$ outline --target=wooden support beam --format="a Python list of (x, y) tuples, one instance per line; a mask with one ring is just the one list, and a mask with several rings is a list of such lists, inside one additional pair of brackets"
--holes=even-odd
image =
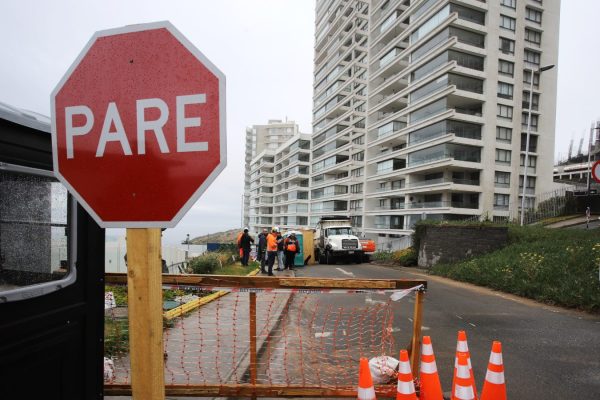
[[(297, 386), (258, 384), (254, 385), (250, 384), (193, 385), (183, 385), (167, 385), (165, 389), (168, 396), (187, 397), (228, 397), (237, 398), (257, 396), (258, 397), (310, 397), (333, 398), (356, 398), (357, 394), (356, 386), (352, 386), (332, 388), (327, 388), (312, 386)], [(127, 385), (106, 385), (104, 391), (106, 396), (127, 396), (131, 394), (131, 386)], [(378, 398), (396, 398), (396, 385), (392, 384), (384, 386), (376, 386), (375, 389)]]
[[(418, 279), (364, 279), (330, 278), (316, 278), (302, 277), (298, 278), (282, 277), (242, 276), (212, 275), (162, 275), (162, 284), (214, 287), (259, 288), (295, 288), (299, 289), (310, 288), (333, 289), (408, 289), (420, 285), (427, 286), (427, 281)], [(126, 274), (106, 273), (106, 283), (121, 284), (127, 283)]]
[(413, 332), (412, 336), (410, 353), (411, 369), (414, 377), (418, 375), (418, 370), (421, 347), (421, 338), (422, 316), (424, 292), (422, 291), (417, 291), (415, 299), (413, 319)]
[[(256, 330), (256, 320), (257, 316), (256, 303), (256, 293), (249, 293), (249, 310), (250, 348), (250, 383), (254, 386), (257, 382), (257, 353)], [(251, 398), (256, 399), (256, 394)]]
[(161, 230), (156, 228), (146, 229), (135, 229), (127, 228), (127, 249), (128, 269), (127, 276), (129, 319), (129, 334), (132, 392), (133, 398), (137, 400), (164, 400), (165, 393), (164, 382), (164, 371), (162, 309), (161, 264)]

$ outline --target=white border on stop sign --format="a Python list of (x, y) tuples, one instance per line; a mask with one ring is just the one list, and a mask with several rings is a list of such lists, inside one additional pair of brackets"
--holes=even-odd
[[(129, 25), (123, 27), (97, 31), (88, 42), (59, 82), (51, 94), (51, 133), (53, 156), (53, 167), (56, 178), (67, 187), (77, 200), (102, 228), (173, 228), (189, 210), (225, 168), (227, 164), (226, 105), (226, 79), (224, 74), (178, 30), (168, 21), (160, 21), (149, 23)], [(171, 221), (121, 221), (107, 222), (102, 220), (89, 205), (74, 189), (69, 183), (59, 172), (58, 165), (57, 140), (55, 108), (55, 98), (58, 93), (97, 39), (102, 37), (149, 30), (162, 29), (166, 29), (211, 72), (219, 79), (219, 102), (220, 154), (220, 163), (181, 208)]]

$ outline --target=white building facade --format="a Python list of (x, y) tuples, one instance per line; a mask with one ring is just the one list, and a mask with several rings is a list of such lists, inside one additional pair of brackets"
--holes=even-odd
[[(535, 196), (552, 189), (556, 98), (556, 68), (540, 73), (540, 69), (557, 63), (560, 0), (538, 0), (376, 0), (372, 1), (342, 0), (318, 0), (316, 10), (314, 102), (310, 216), (311, 226), (322, 215), (350, 215), (359, 231), (384, 243), (409, 234), (414, 223), (423, 218), (447, 220), (477, 218), (503, 219), (509, 216), (509, 209), (520, 208), (522, 191), (526, 194), (526, 208), (535, 207)], [(527, 178), (523, 183), (527, 129), (530, 133)], [(533, 87), (531, 123), (527, 124), (532, 78)]]
[[(245, 165), (242, 224), (246, 227), (250, 225), (251, 203), (251, 192), (261, 185), (266, 185), (264, 194), (269, 194), (265, 191), (271, 190), (274, 177), (274, 169), (273, 160), (269, 162), (270, 158), (267, 157), (260, 169), (260, 173), (251, 168), (252, 160), (265, 151), (274, 156), (276, 150), (290, 139), (298, 134), (298, 125), (293, 121), (285, 121), (273, 119), (262, 125), (256, 125), (246, 128)], [(253, 207), (252, 213), (255, 220), (258, 215), (257, 207)], [(260, 175), (260, 179), (252, 179), (253, 176)]]

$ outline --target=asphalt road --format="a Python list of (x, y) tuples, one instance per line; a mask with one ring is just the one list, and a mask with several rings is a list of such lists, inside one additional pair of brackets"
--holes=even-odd
[[(506, 383), (509, 399), (566, 399), (575, 398), (600, 399), (600, 317), (545, 305), (528, 300), (478, 287), (428, 275), (421, 270), (404, 268), (393, 268), (368, 264), (332, 265), (317, 265), (298, 269), (296, 276), (428, 279), (428, 289), (424, 303), (423, 334), (431, 336), (444, 392), (450, 392), (451, 386), (457, 331), (466, 330), (478, 392), (481, 391), (493, 339), (502, 341)], [(407, 343), (412, 323), (412, 298), (402, 300), (395, 311), (394, 333), (397, 344)]]

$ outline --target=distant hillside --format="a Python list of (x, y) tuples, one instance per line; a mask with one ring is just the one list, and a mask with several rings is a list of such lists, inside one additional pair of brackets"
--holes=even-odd
[(239, 227), (238, 229), (233, 229), (222, 232), (215, 233), (209, 234), (191, 239), (190, 240), (191, 244), (196, 244), (219, 243), (235, 243), (237, 236), (240, 231)]

